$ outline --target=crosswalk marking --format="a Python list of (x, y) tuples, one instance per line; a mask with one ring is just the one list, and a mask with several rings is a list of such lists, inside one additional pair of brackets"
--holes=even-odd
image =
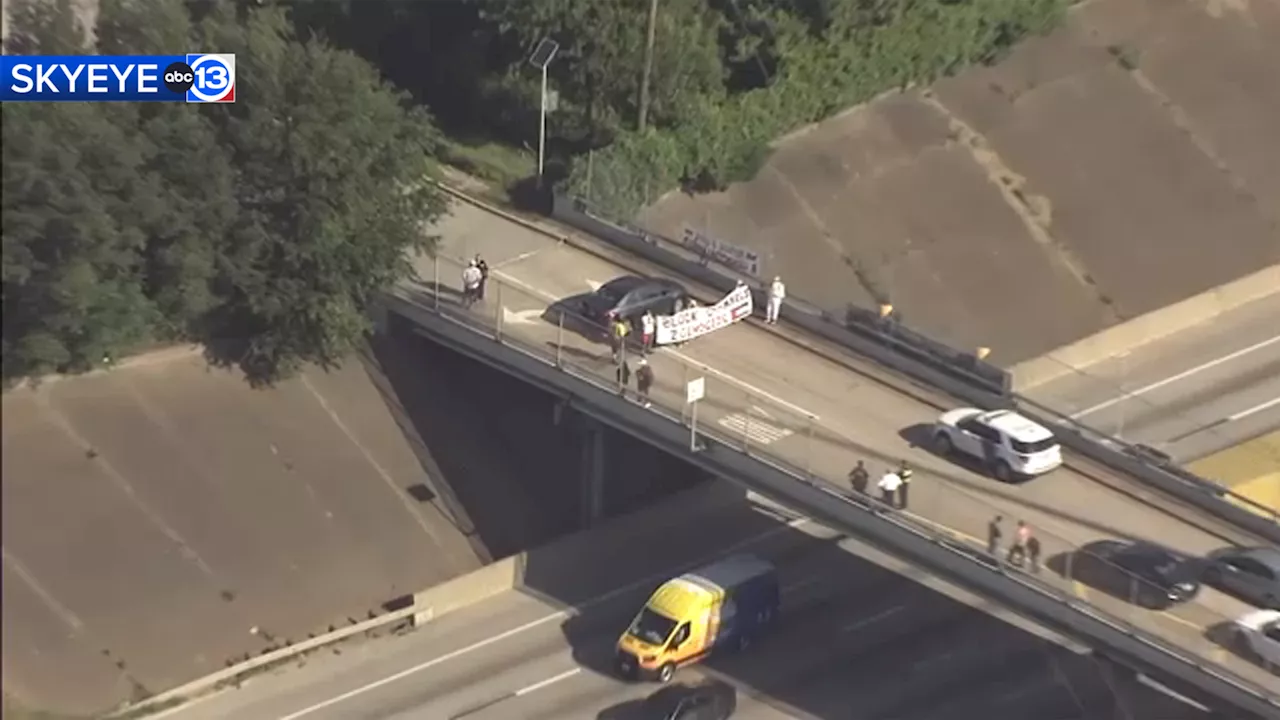
[(767, 445), (783, 439), (794, 433), (789, 429), (775, 424), (773, 416), (761, 407), (753, 406), (746, 412), (733, 413), (717, 419), (718, 424), (736, 437), (745, 436), (751, 442), (762, 445)]

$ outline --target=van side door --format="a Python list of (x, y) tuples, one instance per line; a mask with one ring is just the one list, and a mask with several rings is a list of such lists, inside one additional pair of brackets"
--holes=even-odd
[(666, 650), (667, 661), (679, 664), (696, 653), (696, 643), (692, 641), (692, 631), (691, 622), (686, 621), (678, 626), (668, 643)]

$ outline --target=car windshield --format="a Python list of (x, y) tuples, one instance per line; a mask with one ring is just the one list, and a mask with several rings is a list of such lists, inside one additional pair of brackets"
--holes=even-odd
[(646, 607), (639, 614), (628, 631), (631, 635), (650, 645), (661, 645), (665, 643), (676, 626), (677, 622)]
[(597, 291), (599, 295), (612, 301), (616, 301), (620, 299), (625, 295), (640, 286), (644, 282), (642, 278), (631, 276), (628, 276), (615, 279), (601, 286)]
[(1044, 452), (1050, 450), (1057, 445), (1055, 439), (1051, 438), (1047, 438), (1037, 441), (1029, 442), (1012, 439), (1011, 444), (1014, 450), (1019, 453), (1026, 455)]

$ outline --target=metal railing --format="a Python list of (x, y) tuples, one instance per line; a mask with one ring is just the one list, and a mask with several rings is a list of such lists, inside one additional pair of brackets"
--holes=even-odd
[[(856, 459), (878, 467), (898, 460), (861, 445), (824, 424), (821, 418), (764, 391), (747, 386), (712, 368), (660, 349), (644, 357), (634, 336), (613, 354), (606, 328), (583, 316), (574, 299), (551, 299), (496, 272), (488, 280), (484, 300), (468, 301), (461, 290), (462, 262), (437, 257), (431, 263), (432, 277), (396, 293), (404, 299), (593, 384), (604, 387), (690, 428), (692, 438), (710, 437), (807, 482), (880, 511), (889, 511), (960, 543), (998, 568), (1024, 574), (1106, 614), (1163, 639), (1204, 663), (1220, 666), (1275, 696), (1276, 679), (1265, 668), (1236, 654), (1234, 621), (1199, 598), (1164, 607), (1165, 591), (1108, 562), (1104, 556), (1114, 543), (1106, 540), (1080, 545), (1036, 527), (1033, 532), (1040, 545), (1039, 557), (1016, 568), (1007, 555), (1018, 513), (917, 467), (908, 510), (893, 510), (874, 496), (874, 474), (869, 488), (851, 488), (848, 474)], [(654, 371), (654, 384), (643, 398), (636, 389), (635, 370), (642, 356)], [(1000, 547), (988, 547), (988, 525), (998, 514), (1007, 518)], [(685, 401), (687, 382), (703, 377), (704, 395), (695, 408)], [(632, 372), (626, 383), (619, 371), (624, 362)]]

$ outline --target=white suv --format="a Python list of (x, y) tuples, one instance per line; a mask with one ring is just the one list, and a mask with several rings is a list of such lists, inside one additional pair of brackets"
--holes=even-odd
[(936, 450), (944, 455), (957, 451), (983, 462), (1000, 481), (1008, 482), (1018, 476), (1029, 477), (1049, 472), (1063, 464), (1061, 450), (1051, 431), (1012, 411), (1006, 410), (984, 411), (972, 408), (961, 408), (944, 413), (936, 423), (933, 439)]

